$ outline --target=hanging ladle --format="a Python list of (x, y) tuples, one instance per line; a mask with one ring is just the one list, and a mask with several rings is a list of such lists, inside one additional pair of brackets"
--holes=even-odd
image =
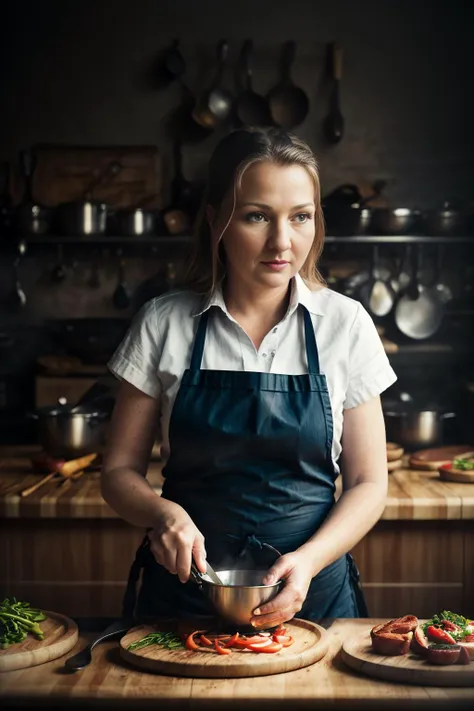
[(118, 278), (118, 283), (113, 295), (113, 303), (116, 309), (121, 310), (127, 309), (130, 305), (131, 299), (125, 284), (125, 264), (121, 254), (122, 254), (120, 249), (118, 252), (119, 259)]

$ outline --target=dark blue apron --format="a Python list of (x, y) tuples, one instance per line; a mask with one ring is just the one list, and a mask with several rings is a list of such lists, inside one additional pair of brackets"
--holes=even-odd
[[(162, 496), (181, 505), (204, 536), (208, 560), (215, 569), (270, 566), (276, 559), (269, 546), (284, 554), (296, 550), (316, 532), (334, 505), (336, 473), (332, 461), (333, 418), (326, 377), (320, 373), (318, 352), (311, 318), (307, 308), (303, 308), (308, 374), (293, 375), (240, 371), (204, 370), (201, 366), (210, 309), (201, 314), (189, 368), (184, 373), (172, 412), (169, 429), (170, 457), (163, 471), (165, 479)], [(124, 599), (124, 615), (138, 617), (211, 615), (210, 603), (192, 580), (184, 584), (155, 561), (146, 536), (132, 566)], [(354, 560), (348, 553), (321, 571), (311, 582), (306, 600), (297, 616), (313, 620), (324, 618), (368, 616)], [(137, 603), (136, 590), (141, 570), (142, 580)]]

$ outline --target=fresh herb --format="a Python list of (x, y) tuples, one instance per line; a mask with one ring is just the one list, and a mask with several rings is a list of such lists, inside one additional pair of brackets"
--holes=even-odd
[(149, 634), (142, 638), (130, 644), (127, 648), (128, 650), (132, 651), (155, 644), (170, 650), (181, 648), (185, 647), (184, 646), (180, 638), (176, 634), (169, 632), (164, 633), (160, 632), (155, 632)]
[(453, 464), (453, 469), (461, 470), (466, 471), (474, 470), (474, 460), (472, 459), (454, 459)]
[(466, 618), (453, 612), (444, 610), (438, 614), (436, 614), (422, 626), (425, 635), (427, 634), (427, 630), (430, 625), (443, 628), (443, 622), (446, 621), (455, 625), (459, 628), (455, 630), (447, 629), (451, 637), (457, 641), (461, 640), (472, 633), (470, 625), (470, 621)]
[(38, 609), (31, 607), (30, 603), (18, 600), (14, 597), (4, 599), (0, 606), (0, 649), (7, 649), (11, 644), (18, 643), (24, 640), (29, 632), (35, 635), (37, 639), (42, 640), (45, 636), (38, 623), (46, 619), (46, 616)]

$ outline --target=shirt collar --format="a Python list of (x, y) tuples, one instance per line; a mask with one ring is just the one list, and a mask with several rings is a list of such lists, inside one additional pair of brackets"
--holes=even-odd
[[(288, 316), (295, 312), (299, 305), (303, 305), (311, 314), (323, 316), (324, 312), (322, 305), (322, 294), (326, 290), (320, 289), (313, 291), (308, 287), (300, 275), (296, 274), (291, 281), (291, 290), (289, 307), (286, 316)], [(229, 315), (223, 296), (221, 287), (219, 286), (215, 290), (210, 297), (204, 297), (196, 311), (191, 315), (195, 317), (199, 316), (214, 306), (220, 308), (228, 317)]]

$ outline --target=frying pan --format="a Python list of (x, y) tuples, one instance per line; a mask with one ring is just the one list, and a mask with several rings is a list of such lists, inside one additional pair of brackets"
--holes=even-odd
[(295, 85), (291, 78), (291, 69), (296, 53), (296, 43), (293, 41), (289, 41), (283, 44), (280, 68), (280, 81), (269, 93), (267, 98), (274, 123), (287, 131), (301, 124), (305, 119), (309, 110), (309, 101), (305, 92), (299, 87)]
[(395, 308), (395, 322), (399, 330), (407, 336), (413, 339), (420, 340), (428, 338), (434, 334), (440, 326), (444, 315), (444, 305), (436, 291), (419, 284), (418, 277), (421, 270), (421, 246), (416, 244), (412, 268), (412, 277), (408, 286), (398, 301)]
[(253, 44), (252, 40), (246, 40), (242, 47), (240, 61), (245, 73), (245, 82), (246, 88), (238, 95), (235, 106), (235, 111), (238, 122), (243, 125), (250, 126), (267, 126), (272, 124), (273, 122), (269, 106), (267, 100), (253, 90), (251, 59), (253, 51)]

